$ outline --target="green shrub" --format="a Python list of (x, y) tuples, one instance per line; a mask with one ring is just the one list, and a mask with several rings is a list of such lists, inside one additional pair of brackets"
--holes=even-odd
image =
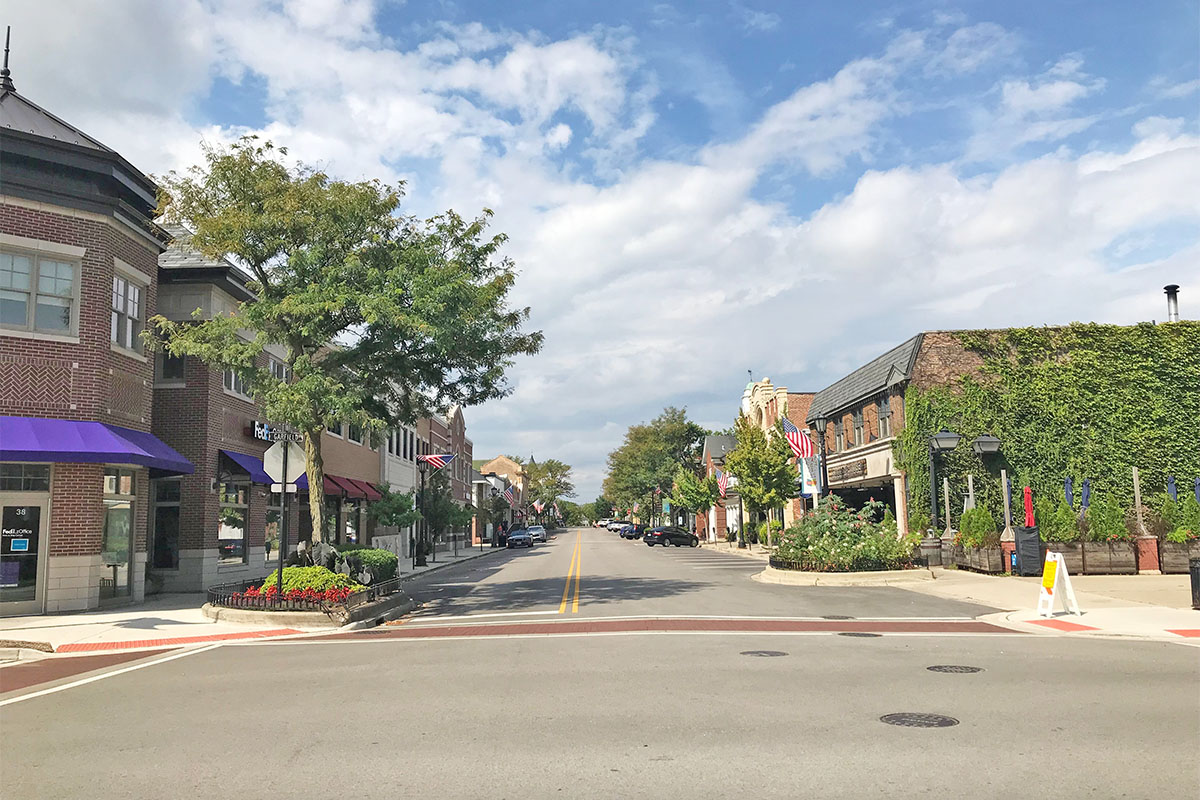
[(1100, 542), (1123, 541), (1129, 538), (1124, 519), (1124, 511), (1117, 496), (1112, 493), (1108, 493), (1098, 498), (1091, 503), (1086, 513), (1088, 524), (1089, 541)]
[(1188, 530), (1193, 538), (1200, 537), (1200, 503), (1196, 499), (1194, 493), (1189, 493), (1187, 498), (1179, 509), (1176, 529)]
[(1042, 540), (1048, 542), (1074, 542), (1080, 540), (1080, 534), (1077, 513), (1066, 502), (1064, 497), (1057, 506), (1049, 496), (1041, 496), (1035, 502), (1035, 518), (1039, 528), (1039, 534)]
[(840, 498), (832, 496), (822, 500), (820, 507), (783, 532), (776, 554), (778, 558), (802, 562), (807, 570), (835, 572), (896, 569), (910, 566), (913, 551), (920, 539), (919, 534), (898, 538), (894, 527), (870, 521), (881, 513), (883, 504), (872, 500), (859, 512), (848, 509)]
[[(285, 567), (283, 574), (283, 592), (285, 593), (294, 589), (313, 589), (317, 591), (323, 591), (330, 588), (349, 588), (354, 591), (365, 588), (355, 582), (348, 576), (333, 572), (323, 566), (310, 566), (308, 567)], [(265, 591), (269, 586), (275, 586), (278, 580), (278, 570), (274, 570), (264, 581), (261, 588)]]
[(737, 537), (736, 533), (732, 530), (727, 530), (726, 536), (726, 540), (729, 544), (735, 542)]
[(996, 522), (990, 513), (986, 509), (978, 507), (964, 512), (960, 525), (962, 536), (962, 544), (967, 547), (994, 547), (999, 545)]
[(360, 559), (363, 565), (371, 574), (374, 582), (389, 580), (396, 576), (398, 569), (398, 557), (390, 551), (358, 545), (343, 545), (338, 547), (340, 564), (344, 559), (344, 554), (352, 552), (354, 556)]
[(1170, 498), (1170, 496), (1164, 492), (1159, 499), (1158, 503), (1154, 504), (1155, 509), (1161, 519), (1166, 531), (1170, 532), (1179, 527), (1181, 519), (1180, 509), (1178, 503)]

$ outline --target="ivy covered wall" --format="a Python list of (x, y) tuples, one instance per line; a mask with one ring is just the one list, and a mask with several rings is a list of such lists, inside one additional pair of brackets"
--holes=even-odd
[[(962, 376), (947, 385), (924, 390), (910, 386), (906, 392), (904, 428), (894, 444), (895, 462), (908, 476), (911, 529), (926, 527), (929, 519), (928, 438), (943, 427), (964, 436), (955, 452), (940, 459), (938, 477), (950, 477), (952, 518), (958, 522), (968, 473), (975, 475), (977, 501), (1000, 521), (1004, 510), (998, 471), (1006, 467), (1014, 485), (1014, 518), (1020, 519), (1021, 485), (1031, 485), (1037, 495), (1051, 495), (1056, 503), (1062, 498), (1064, 477), (1072, 477), (1077, 507), (1083, 478), (1090, 478), (1093, 500), (1101, 493), (1116, 492), (1125, 508), (1133, 506), (1131, 467), (1138, 466), (1144, 496), (1164, 491), (1168, 474), (1175, 475), (1181, 492), (1190, 492), (1194, 478), (1200, 475), (1200, 322), (1186, 321), (1172, 324), (1124, 326), (1076, 324), (1060, 328), (1029, 328), (955, 333), (964, 347), (984, 360), (979, 374)], [(972, 452), (971, 440), (987, 432), (1001, 439), (1001, 453), (984, 463)]]

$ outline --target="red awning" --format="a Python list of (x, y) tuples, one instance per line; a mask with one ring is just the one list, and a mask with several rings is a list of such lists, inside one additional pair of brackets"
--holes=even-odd
[(368, 482), (358, 479), (349, 478), (345, 479), (351, 482), (356, 486), (364, 493), (365, 497), (368, 501), (376, 501), (382, 499), (382, 495)]
[(332, 480), (335, 484), (341, 487), (341, 493), (344, 493), (347, 497), (361, 499), (366, 499), (366, 493), (360, 488), (350, 479), (340, 476), (332, 475), (326, 477)]

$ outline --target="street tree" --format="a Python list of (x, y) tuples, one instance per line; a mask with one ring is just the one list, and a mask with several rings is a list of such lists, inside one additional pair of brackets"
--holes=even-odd
[(384, 484), (377, 487), (381, 495), (381, 499), (370, 503), (367, 508), (368, 515), (380, 525), (405, 529), (421, 520), (421, 514), (416, 508), (416, 492), (397, 493), (392, 491), (389, 485)]
[(681, 465), (677, 469), (670, 498), (671, 506), (694, 513), (705, 512), (717, 502), (719, 492), (716, 477), (712, 475), (700, 477), (693, 470)]
[(791, 451), (784, 437), (781, 422), (776, 422), (776, 428), (770, 436), (740, 413), (735, 423), (736, 448), (725, 456), (726, 467), (738, 480), (738, 492), (752, 513), (780, 507), (795, 493), (795, 469), (789, 462)]
[(586, 516), (593, 521), (612, 517), (614, 507), (612, 502), (602, 495), (590, 503), (586, 504), (585, 509)]
[[(293, 428), (304, 436), (309, 487), (323, 487), (322, 430), (345, 422), (373, 432), (457, 405), (469, 406), (510, 393), (504, 376), (515, 356), (537, 353), (543, 334), (522, 331), (530, 310), (510, 308), (508, 296), (516, 278), (512, 262), (499, 254), (505, 235), (486, 236), (489, 211), (470, 221), (451, 211), (423, 221), (399, 214), (403, 185), (336, 180), (316, 168), (286, 163), (287, 150), (247, 137), (227, 147), (205, 146), (201, 165), (162, 178), (164, 218), (192, 230), (191, 244), (208, 257), (229, 259), (250, 273), (254, 298), (230, 313), (179, 324), (156, 316), (148, 325), (147, 340), (177, 356), (190, 356), (239, 373), (271, 422)], [(260, 356), (268, 345), (282, 346), (288, 374), (281, 376), (266, 368)], [(318, 488), (308, 494), (314, 537), (322, 532), (323, 499)]]
[(525, 467), (527, 478), (527, 496), (532, 500), (540, 500), (548, 505), (563, 498), (574, 497), (575, 489), (571, 476), (571, 466), (559, 460), (551, 458), (541, 461), (530, 461)]
[(611, 499), (619, 508), (629, 508), (635, 503), (642, 505), (654, 502), (654, 489), (670, 490), (677, 467), (681, 465), (693, 470), (698, 469), (705, 430), (687, 418), (685, 409), (666, 407), (660, 415), (647, 424), (630, 426), (621, 446), (608, 455), (608, 475), (604, 482), (604, 496)]

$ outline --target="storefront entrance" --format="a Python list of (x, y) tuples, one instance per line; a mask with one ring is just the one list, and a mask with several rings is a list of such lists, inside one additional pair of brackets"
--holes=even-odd
[(0, 492), (0, 616), (10, 616), (41, 613), (44, 606), (47, 537), (49, 504), (47, 494)]

